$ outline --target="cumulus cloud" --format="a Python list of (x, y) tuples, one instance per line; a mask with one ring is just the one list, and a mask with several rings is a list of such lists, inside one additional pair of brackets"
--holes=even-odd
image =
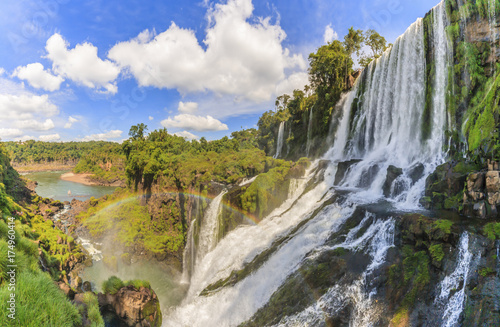
[(178, 111), (181, 113), (191, 114), (195, 113), (198, 109), (198, 103), (192, 102), (187, 102), (185, 103), (181, 101), (178, 106)]
[(1, 76), (5, 73), (5, 69), (1, 67), (0, 68), (0, 76)]
[(140, 86), (154, 86), (159, 88), (176, 89), (183, 93), (209, 90), (221, 95), (230, 95), (255, 101), (265, 101), (270, 99), (275, 90), (276, 84), (285, 78), (285, 70), (297, 67), (304, 71), (307, 63), (301, 55), (290, 55), (289, 50), (283, 47), (282, 43), (286, 35), (279, 25), (272, 24), (269, 18), (253, 17), (253, 6), (251, 0), (230, 0), (223, 4), (216, 4), (210, 8), (207, 14), (209, 24), (202, 47), (196, 37), (194, 31), (182, 28), (173, 23), (167, 30), (159, 34), (145, 30), (134, 39), (116, 44), (109, 52), (108, 57), (130, 72), (136, 79)]
[(37, 131), (45, 131), (53, 129), (55, 127), (54, 123), (51, 119), (47, 119), (43, 122), (38, 121), (38, 120), (31, 119), (29, 120), (20, 120), (16, 122), (16, 127), (23, 129), (25, 129)]
[(71, 128), (74, 123), (79, 122), (79, 120), (75, 118), (74, 118), (71, 116), (69, 116), (68, 121), (65, 125), (64, 128), (67, 129)]
[(154, 117), (150, 116), (148, 117), (150, 121), (153, 121), (154, 119)]
[(31, 119), (36, 115), (42, 115), (48, 117), (54, 116), (59, 113), (58, 107), (50, 101), (48, 95), (43, 95), (39, 96), (28, 93), (20, 94), (0, 94), (0, 122), (3, 122), (7, 120), (21, 119), (22, 120)]
[(89, 43), (77, 44), (73, 49), (68, 49), (70, 45), (60, 34), (56, 33), (49, 38), (46, 44), (47, 58), (53, 62), (52, 70), (56, 73), (77, 83), (97, 90), (98, 92), (115, 94), (118, 90), (115, 81), (120, 72), (120, 68), (110, 61), (100, 59), (97, 54), (98, 48)]
[(60, 135), (56, 133), (57, 134), (41, 135), (39, 136), (39, 140), (42, 141), (47, 142), (51, 142), (60, 140)]
[(276, 88), (276, 94), (287, 94), (292, 95), (294, 90), (303, 90), (305, 85), (309, 85), (309, 77), (308, 73), (304, 72), (299, 72), (291, 75), (285, 80), (278, 84)]
[(187, 131), (184, 131), (180, 132), (174, 133), (174, 135), (182, 137), (188, 140), (199, 139), (199, 137)]
[(23, 136), (23, 131), (19, 129), (7, 128), (0, 128), (0, 136), (1, 138), (5, 138), (20, 137), (22, 134)]
[(26, 66), (20, 66), (16, 68), (12, 75), (22, 80), (27, 80), (32, 87), (39, 89), (43, 89), (47, 91), (55, 91), (59, 89), (61, 84), (64, 80), (61, 76), (55, 76), (51, 74), (48, 70), (44, 70), (43, 64), (39, 63), (34, 63)]
[(332, 28), (331, 24), (325, 27), (324, 38), (324, 42), (327, 43), (331, 42), (338, 39), (338, 33)]
[(23, 135), (23, 136), (15, 138), (14, 137), (14, 141), (21, 141), (23, 142), (29, 140), (36, 140), (37, 138), (33, 136), (25, 135)]
[(205, 117), (188, 114), (181, 114), (171, 118), (169, 117), (161, 122), (161, 125), (167, 128), (179, 128), (188, 130), (201, 131), (217, 131), (228, 130), (228, 126), (220, 121), (210, 116)]
[(99, 133), (86, 136), (80, 140), (83, 141), (93, 141), (91, 140), (98, 141), (102, 141), (115, 139), (120, 138), (123, 133), (123, 131), (119, 130), (114, 130), (104, 133)]

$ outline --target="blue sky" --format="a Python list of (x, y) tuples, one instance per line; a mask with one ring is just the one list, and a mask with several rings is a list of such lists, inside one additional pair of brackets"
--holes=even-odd
[(130, 126), (141, 122), (147, 124), (150, 130), (166, 127), (168, 131), (191, 138), (204, 136), (210, 139), (220, 138), (242, 128), (254, 127), (262, 113), (273, 108), (276, 96), (307, 84), (307, 56), (332, 38), (342, 39), (350, 25), (360, 29), (374, 28), (391, 43), (412, 23), (431, 9), (439, 0), (408, 1), (404, 0), (288, 0), (260, 1), (254, 0), (198, 1), (102, 0), (77, 1), (63, 0), (19, 0), (0, 3), (0, 139), (5, 140), (33, 139), (50, 141), (97, 140), (121, 141), (127, 137)]

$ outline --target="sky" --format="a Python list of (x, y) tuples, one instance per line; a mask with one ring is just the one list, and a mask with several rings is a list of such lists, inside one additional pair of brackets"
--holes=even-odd
[(129, 0), (9, 0), (0, 2), (0, 140), (74, 141), (103, 140), (120, 142), (127, 138), (130, 126), (145, 122), (149, 130), (165, 128), (171, 133), (191, 139), (205, 137), (209, 140), (229, 136), (233, 131), (255, 127), (261, 114), (273, 109), (276, 97), (308, 85), (307, 72), (309, 54), (328, 42), (337, 39), (342, 40), (349, 27), (365, 30), (374, 29), (392, 43), (418, 18), (423, 16), (440, 0), (268, 0), (177, 1)]

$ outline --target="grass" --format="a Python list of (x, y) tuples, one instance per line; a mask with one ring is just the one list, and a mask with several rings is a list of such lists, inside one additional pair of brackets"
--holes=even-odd
[(90, 327), (104, 327), (105, 325), (99, 309), (99, 305), (97, 297), (94, 293), (90, 292), (86, 292), (83, 296), (83, 301), (87, 307), (87, 316), (91, 323)]
[(104, 281), (102, 285), (102, 289), (104, 294), (109, 294), (113, 295), (117, 293), (121, 288), (128, 286), (132, 286), (139, 291), (141, 287), (151, 289), (151, 286), (149, 282), (144, 280), (132, 280), (124, 282), (119, 278), (115, 276), (111, 276), (108, 280)]
[(442, 231), (443, 233), (447, 234), (451, 233), (451, 228), (453, 224), (453, 222), (448, 220), (438, 220), (434, 222), (433, 227), (438, 229)]
[(2, 313), (0, 316), (0, 326), (39, 327), (64, 327), (81, 326), (82, 322), (78, 311), (58, 288), (54, 283), (48, 274), (39, 272), (33, 273), (28, 271), (18, 272), (17, 278), (16, 297), (16, 319), (14, 325), (5, 313), (7, 309), (6, 304), (11, 292), (6, 286), (0, 288), (0, 309)]
[(489, 223), (484, 226), (483, 232), (489, 239), (493, 240), (500, 239), (500, 223)]

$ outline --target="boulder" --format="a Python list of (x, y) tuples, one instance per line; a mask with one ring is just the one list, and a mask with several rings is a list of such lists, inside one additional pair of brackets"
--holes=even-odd
[(425, 172), (425, 166), (421, 163), (417, 163), (417, 164), (409, 168), (408, 175), (412, 181), (412, 183), (415, 183), (423, 177)]
[(352, 165), (354, 165), (360, 162), (362, 160), (357, 159), (353, 159), (355, 160), (351, 160), (338, 163), (337, 170), (334, 183), (335, 185), (339, 185), (342, 181), (344, 178), (346, 173)]
[(486, 174), (486, 191), (489, 193), (495, 193), (500, 191), (500, 172), (498, 171), (488, 171)]
[(67, 297), (71, 300), (73, 300), (75, 296), (76, 292), (67, 284), (63, 282), (59, 282), (58, 285), (59, 287)]
[(370, 166), (367, 170), (363, 171), (362, 175), (358, 184), (358, 187), (364, 188), (368, 187), (372, 184), (381, 168), (377, 165), (372, 165), (374, 166)]
[(129, 326), (140, 327), (161, 327), (162, 322), (162, 318), (159, 301), (157, 295), (152, 289), (145, 287), (141, 287), (137, 289), (132, 285), (131, 285), (120, 288), (115, 295), (98, 293), (99, 305), (104, 307), (116, 313), (117, 316)]
[(486, 217), (487, 212), (486, 205), (484, 201), (482, 201), (475, 203), (473, 206), (473, 215), (477, 217), (483, 219)]
[(403, 174), (403, 170), (392, 165), (390, 165), (387, 169), (387, 174), (386, 179), (383, 186), (383, 193), (385, 197), (390, 197), (391, 195), (391, 187), (395, 179), (396, 179)]

